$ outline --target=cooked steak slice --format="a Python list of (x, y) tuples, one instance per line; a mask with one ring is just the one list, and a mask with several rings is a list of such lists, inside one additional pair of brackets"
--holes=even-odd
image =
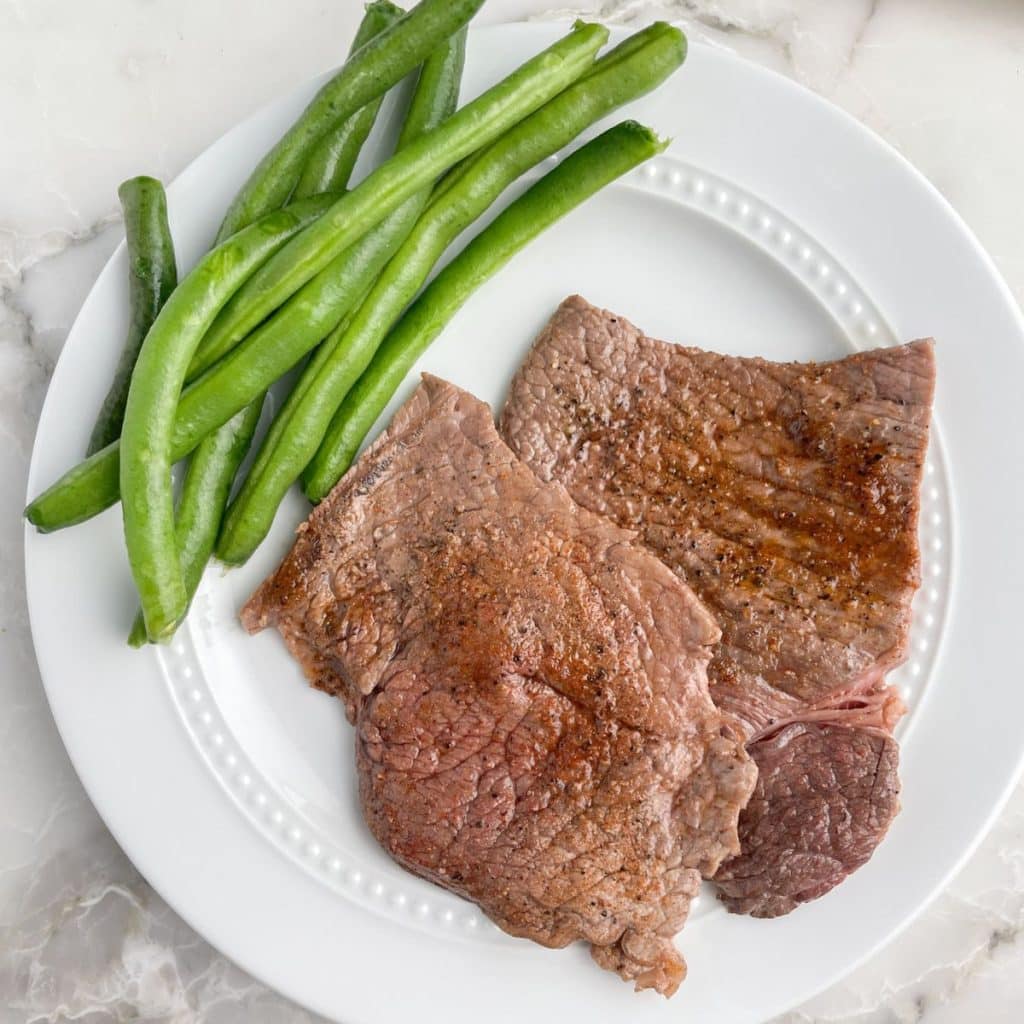
[[(903, 709), (884, 676), (906, 657), (912, 595), (919, 583), (917, 514), (935, 373), (931, 343), (923, 341), (818, 364), (782, 364), (720, 355), (652, 340), (623, 319), (574, 297), (561, 304), (514, 379), (500, 425), (505, 439), (544, 481), (562, 481), (579, 503), (636, 532), (712, 609), (724, 634), (709, 669), (713, 699), (740, 721), (751, 744), (793, 722), (829, 723), (868, 731), (854, 750), (887, 734)], [(766, 778), (757, 792), (764, 806), (740, 819), (746, 857), (756, 832), (771, 831), (777, 841), (760, 845), (759, 864), (741, 869), (762, 892), (725, 900), (734, 908), (775, 914), (827, 889), (811, 869), (815, 854), (837, 863), (834, 840), (819, 851), (820, 822), (808, 820), (804, 848), (795, 843), (792, 828), (772, 825), (770, 809), (791, 780)], [(888, 776), (872, 813), (849, 816), (842, 849), (871, 850), (882, 838), (896, 807), (895, 747), (883, 763)], [(866, 858), (859, 854), (829, 876), (836, 882)], [(806, 885), (793, 877), (799, 864), (807, 865)], [(801, 742), (792, 749), (795, 758), (812, 747)]]
[(752, 790), (756, 773), (740, 738), (710, 700), (705, 669), (720, 631), (692, 591), (624, 530), (574, 504), (559, 484), (542, 484), (499, 439), (488, 406), (443, 381), (428, 377), (385, 432), (302, 526), (292, 552), (245, 606), (242, 621), (251, 632), (275, 624), (313, 684), (342, 698), (355, 729), (361, 806), (372, 833), (402, 866), (474, 901), (504, 930), (552, 947), (588, 940), (599, 964), (644, 987), (672, 994), (685, 972), (673, 942), (701, 879), (738, 850), (737, 819)]
[(763, 918), (788, 913), (801, 903), (824, 894), (868, 860), (898, 808), (898, 748), (891, 736), (881, 732), (847, 726), (800, 722), (751, 744), (748, 748), (759, 768), (758, 785), (741, 818), (742, 853), (724, 863), (714, 878), (731, 909)]

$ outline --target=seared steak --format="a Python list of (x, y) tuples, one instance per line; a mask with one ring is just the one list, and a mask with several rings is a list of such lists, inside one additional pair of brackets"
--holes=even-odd
[(560, 484), (542, 484), (499, 439), (488, 406), (441, 380), (428, 377), (382, 435), (303, 525), (291, 553), (246, 605), (241, 617), (250, 632), (275, 625), (315, 686), (340, 697), (357, 732), (357, 765), (363, 814), (376, 839), (406, 868), (475, 901), (502, 929), (552, 947), (586, 939), (597, 963), (644, 987), (671, 994), (684, 976), (685, 966), (673, 943), (701, 879), (738, 850), (737, 819), (754, 786), (755, 768), (708, 694), (706, 667), (720, 630), (690, 589), (624, 530), (574, 504)]
[(762, 916), (776, 916), (830, 889), (869, 857), (898, 809), (897, 748), (889, 734), (903, 708), (884, 675), (906, 657), (912, 595), (919, 584), (918, 507), (934, 380), (932, 343), (923, 341), (819, 364), (788, 364), (725, 356), (653, 340), (624, 320), (574, 297), (563, 303), (537, 341), (512, 385), (500, 426), (507, 442), (543, 481), (561, 481), (580, 504), (634, 531), (711, 607), (724, 635), (708, 670), (715, 703), (738, 719), (761, 774), (757, 790), (740, 823), (742, 853), (721, 867), (716, 877), (729, 908)]
[(786, 913), (802, 903), (824, 894), (868, 860), (899, 808), (898, 746), (884, 730), (815, 722), (792, 723), (748, 745), (760, 772), (757, 787), (741, 818), (742, 854), (725, 862), (715, 878), (730, 909), (767, 918)]

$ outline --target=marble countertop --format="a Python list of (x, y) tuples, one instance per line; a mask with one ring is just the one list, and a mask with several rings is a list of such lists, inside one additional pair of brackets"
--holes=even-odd
[[(0, 76), (5, 114), (0, 169), (0, 707), (0, 1023), (38, 1021), (294, 1022), (315, 1019), (231, 965), (176, 917), (134, 869), (103, 826), (76, 779), (43, 699), (25, 608), (20, 514), (35, 426), (51, 372), (79, 306), (121, 235), (115, 185), (132, 174), (149, 173), (167, 179), (244, 115), (300, 81), (337, 63), (362, 9), (358, 0), (291, 0), (286, 4), (255, 4), (240, 0), (0, 0)], [(593, 0), (553, 10), (552, 0), (489, 0), (480, 23), (587, 15), (623, 25), (670, 17), (690, 33), (789, 75), (853, 113), (896, 146), (949, 198), (992, 254), (1019, 300), (1024, 300), (1024, 211), (1019, 187), (1024, 141), (1024, 5), (1016, 0)], [(778, 1020), (863, 1023), (1019, 1021), (1024, 1002), (1024, 788), (1019, 788), (996, 825), (946, 892), (898, 938), (839, 984)]]

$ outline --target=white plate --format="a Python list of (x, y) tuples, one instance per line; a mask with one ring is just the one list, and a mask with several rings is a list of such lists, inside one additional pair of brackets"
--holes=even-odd
[[(985, 254), (940, 196), (896, 154), (854, 121), (788, 81), (705, 46), (694, 47), (686, 68), (666, 87), (630, 112), (676, 138), (669, 152), (550, 231), (472, 299), (421, 363), (496, 404), (539, 326), (565, 295), (576, 291), (629, 317), (652, 334), (724, 351), (778, 358), (821, 358), (932, 333), (938, 338), (938, 424), (929, 460), (922, 531), (926, 578), (915, 608), (914, 655), (897, 677), (912, 710), (902, 727), (904, 809), (872, 861), (836, 892), (770, 923), (728, 915), (706, 894), (679, 940), (691, 973), (676, 999), (640, 995), (591, 964), (582, 947), (554, 953), (498, 933), (474, 907), (397, 869), (371, 840), (360, 818), (354, 790), (351, 735), (338, 703), (308, 689), (275, 634), (246, 638), (234, 619), (240, 603), (283, 554), (306, 507), (297, 496), (286, 502), (270, 539), (243, 571), (209, 570), (186, 627), (169, 649), (136, 653), (122, 642), (135, 605), (115, 511), (51, 537), (26, 532), (28, 592), (36, 648), (55, 719), (83, 782), (113, 833), (149, 881), (205, 937), (248, 970), (296, 1000), (346, 1024), (386, 1024), (417, 1017), (451, 1022), (553, 1020), (564, 1014), (593, 1021), (761, 1021), (828, 985), (905, 925), (966, 857), (1007, 795), (1022, 756), (1024, 712), (1017, 643), (1024, 558), (1019, 536), (1024, 490), (1014, 454), (1023, 435), (1024, 332), (1015, 304)], [(33, 495), (78, 458), (114, 364), (127, 315), (123, 247), (100, 275), (64, 348), (41, 419), (28, 487)], [(318, 83), (312, 82), (231, 132), (191, 165), (169, 189), (172, 224), (182, 265), (191, 265), (207, 245), (226, 203), (253, 163), (294, 117)], [(555, 26), (516, 26), (473, 32), (464, 93), (472, 95), (556, 37)]]

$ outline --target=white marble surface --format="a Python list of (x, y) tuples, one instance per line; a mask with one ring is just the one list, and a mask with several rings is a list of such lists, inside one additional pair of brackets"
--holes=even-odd
[[(29, 1021), (304, 1022), (313, 1018), (236, 969), (180, 921), (138, 875), (98, 820), (67, 759), (43, 698), (27, 625), (23, 581), (20, 513), (35, 425), (49, 376), (79, 305), (120, 236), (114, 190), (121, 179), (142, 172), (168, 178), (242, 116), (303, 78), (337, 63), (362, 7), (356, 0), (302, 0), (259, 4), (241, 0), (0, 0), (0, 90), (4, 111), (0, 163), (0, 717), (0, 1023)], [(588, 14), (619, 24), (669, 17), (684, 25), (693, 38), (711, 41), (788, 74), (852, 112), (897, 146), (944, 192), (987, 246), (1019, 299), (1024, 299), (1024, 210), (1019, 186), (1024, 147), (1024, 3), (1014, 0), (588, 0), (553, 11), (552, 0), (490, 0), (480, 22)], [(850, 1022), (1006, 1022), (1024, 1020), (1024, 792), (1019, 788), (998, 823), (945, 894), (886, 949), (839, 984), (780, 1020)]]

